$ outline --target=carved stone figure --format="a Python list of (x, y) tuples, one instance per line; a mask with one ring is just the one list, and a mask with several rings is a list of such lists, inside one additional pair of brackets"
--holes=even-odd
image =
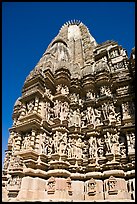
[(108, 118), (108, 105), (109, 104), (106, 103), (102, 104), (102, 109), (104, 120), (107, 120)]
[(45, 92), (48, 97), (52, 100), (53, 99), (53, 95), (51, 94), (51, 90), (45, 87)]
[(116, 120), (116, 116), (115, 118), (116, 115), (113, 103), (111, 103), (110, 105), (109, 103), (108, 110), (108, 118), (110, 122), (111, 124), (111, 122)]
[(68, 119), (69, 107), (68, 103), (65, 101), (65, 102), (61, 104), (60, 118), (61, 121)]
[(82, 158), (82, 151), (83, 143), (81, 138), (78, 138), (76, 141), (76, 157), (78, 158)]
[(74, 156), (74, 151), (73, 147), (74, 145), (73, 141), (76, 142), (71, 138), (69, 136), (68, 140), (67, 147), (66, 147), (68, 158), (70, 158)]
[(87, 107), (87, 121), (90, 125), (91, 124), (95, 125), (95, 116), (94, 109), (91, 107)]
[(72, 182), (70, 178), (69, 176), (66, 180), (67, 188), (69, 196), (70, 195), (72, 195), (72, 184), (71, 186)]
[(129, 117), (129, 103), (127, 102), (125, 103), (123, 103), (122, 106), (123, 114), (123, 118)]
[(48, 122), (50, 118), (50, 103), (49, 102), (45, 102), (45, 108), (44, 106), (45, 114), (45, 118)]
[(119, 139), (120, 151), (121, 156), (125, 158), (127, 153), (126, 146), (126, 140), (125, 136), (121, 135), (120, 135)]
[(24, 137), (24, 139), (22, 145), (22, 149), (29, 149), (31, 145), (31, 133), (26, 133)]
[(135, 133), (130, 133), (132, 134), (129, 134), (130, 148), (134, 150), (135, 148)]
[(27, 107), (28, 113), (31, 113), (34, 108), (34, 100), (30, 100), (32, 101), (27, 102)]
[(81, 112), (81, 125), (82, 129), (84, 127), (86, 127), (87, 123), (87, 114), (86, 116), (87, 111), (85, 110)]
[(103, 138), (97, 138), (97, 146), (98, 146), (97, 150), (97, 154), (99, 158), (102, 157), (104, 157), (104, 142)]
[(95, 116), (94, 127), (99, 126), (97, 125), (102, 125), (103, 123), (102, 122), (102, 118), (101, 111), (95, 108), (94, 110)]
[(61, 134), (61, 137), (59, 139), (59, 154), (65, 154), (66, 153), (67, 139), (67, 133)]
[(111, 194), (117, 194), (118, 191), (117, 186), (117, 181), (115, 177), (111, 176), (110, 175), (108, 182), (108, 193)]
[(91, 158), (95, 158), (96, 156), (97, 147), (96, 142), (96, 138), (91, 137), (89, 140), (89, 157)]
[(54, 110), (55, 119), (56, 118), (60, 118), (60, 114), (61, 106), (61, 101), (56, 100), (54, 106), (53, 110)]
[(81, 123), (81, 120), (80, 113), (79, 109), (76, 110), (72, 111), (74, 110), (70, 110), (69, 119), (69, 126), (71, 126), (80, 127)]
[(52, 142), (53, 146), (53, 149), (54, 153), (58, 153), (59, 151), (59, 144), (61, 133), (60, 134), (57, 130), (56, 132), (53, 136), (53, 144)]
[(106, 151), (107, 153), (111, 153), (112, 151), (111, 146), (112, 148), (111, 140), (111, 136), (109, 132), (108, 132), (104, 135), (106, 147)]

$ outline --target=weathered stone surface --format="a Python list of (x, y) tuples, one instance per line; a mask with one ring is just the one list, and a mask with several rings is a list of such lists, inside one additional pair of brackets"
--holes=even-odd
[(52, 41), (43, 55), (35, 67), (26, 78), (22, 91), (22, 96), (17, 99), (15, 103), (12, 117), (13, 121), (13, 126), (9, 129), (10, 133), (2, 173), (2, 200), (11, 202), (22, 201), (77, 201), (92, 202), (96, 201), (105, 202), (117, 201), (126, 202), (135, 201), (135, 99), (134, 91), (135, 89), (135, 48), (133, 49), (129, 60), (125, 49), (113, 41), (107, 41), (101, 44), (97, 43), (90, 33), (88, 29), (82, 22), (76, 21), (72, 21), (63, 25), (58, 34)]

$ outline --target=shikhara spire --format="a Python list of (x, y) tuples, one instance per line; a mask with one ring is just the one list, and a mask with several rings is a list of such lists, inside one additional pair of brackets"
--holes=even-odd
[(135, 47), (132, 51), (130, 58), (128, 58), (126, 51), (114, 41), (108, 41), (98, 44), (85, 25), (80, 20), (73, 20), (65, 23), (59, 31), (58, 35), (53, 39), (37, 64), (27, 77), (22, 88), (22, 94), (15, 102), (12, 118), (13, 118), (13, 125), (9, 130), (10, 134), (3, 167), (2, 176), (3, 201), (92, 201), (130, 201), (135, 199), (135, 120), (134, 116), (135, 110), (134, 106), (135, 62)]

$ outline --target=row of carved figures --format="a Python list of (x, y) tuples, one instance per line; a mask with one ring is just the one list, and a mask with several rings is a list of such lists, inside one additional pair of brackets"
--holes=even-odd
[[(94, 93), (93, 90), (89, 90), (87, 91), (85, 96), (85, 100), (88, 99), (93, 99), (103, 96), (112, 96), (111, 90), (109, 86), (104, 85), (100, 87), (98, 91), (98, 93)], [(78, 102), (79, 98), (79, 94), (77, 93), (71, 93), (70, 94), (69, 89), (67, 85), (66, 85), (61, 84), (57, 85), (56, 91), (56, 95), (59, 94), (65, 95), (69, 97), (72, 102)], [(54, 97), (54, 95), (52, 95), (51, 90), (45, 87), (45, 94), (52, 100)]]
[[(52, 121), (56, 118), (60, 119), (61, 121), (66, 120), (68, 120), (68, 126), (84, 127), (90, 124), (92, 124), (94, 128), (99, 125), (103, 125), (103, 120), (107, 120), (109, 121), (108, 125), (114, 122), (120, 124), (121, 124), (122, 116), (123, 118), (130, 117), (135, 114), (134, 113), (135, 108), (134, 106), (134, 102), (125, 102), (120, 106), (115, 107), (114, 103), (112, 102), (105, 102), (102, 104), (97, 108), (90, 106), (89, 106), (85, 109), (81, 108), (81, 109), (78, 107), (74, 109), (70, 106), (68, 102), (65, 101), (63, 102), (59, 100), (55, 100), (54, 105), (52, 108), (50, 102), (43, 102), (43, 106), (42, 110), (44, 119), (48, 122), (51, 120)], [(34, 102), (32, 101), (26, 104), (26, 114), (33, 113), (34, 107)], [(14, 119), (14, 125), (19, 122), (17, 119)]]
[[(81, 158), (85, 159), (92, 158), (96, 158), (105, 157), (107, 153), (114, 154), (112, 155), (118, 154), (124, 157), (126, 157), (127, 152), (126, 154), (127, 149), (126, 144), (126, 138), (122, 136), (121, 137), (119, 132), (114, 134), (107, 132), (105, 133), (103, 137), (91, 137), (88, 141), (83, 138), (79, 137), (78, 139), (70, 137), (67, 137), (67, 133), (62, 134), (61, 132), (56, 131), (56, 132), (53, 136), (53, 138), (43, 136), (43, 139), (41, 145), (42, 153), (49, 155), (56, 153), (61, 154), (67, 154), (68, 158)], [(134, 134), (133, 132), (130, 138), (131, 142), (130, 143), (131, 149), (135, 149), (135, 139)]]
[[(108, 96), (113, 97), (113, 94), (111, 88), (112, 84), (110, 85), (103, 85), (97, 88), (96, 87), (97, 92), (95, 92), (91, 89), (89, 90), (85, 93), (85, 97), (84, 100), (94, 99), (104, 96)], [(71, 93), (70, 94), (69, 89), (67, 85), (60, 84), (58, 85), (57, 86), (55, 95), (58, 95), (59, 94), (68, 96), (70, 98), (71, 102), (75, 102), (75, 103), (79, 101), (80, 97), (80, 94), (78, 93)], [(54, 96), (51, 91), (51, 90), (45, 87), (45, 94), (52, 100), (53, 100)], [(123, 86), (116, 89), (116, 93), (117, 91), (117, 90), (121, 89), (129, 91), (129, 89), (130, 85), (126, 85), (128, 86)]]
[[(128, 153), (136, 151), (135, 150), (135, 133), (133, 132), (127, 134), (126, 136), (120, 135), (120, 133), (115, 131), (115, 133), (106, 132), (105, 134), (101, 136), (97, 135), (98, 136), (90, 137), (88, 140), (83, 137), (78, 137), (77, 139), (73, 137), (67, 135), (67, 133), (62, 133), (58, 131), (56, 131), (53, 135), (52, 137), (48, 136), (44, 133), (39, 136), (42, 139), (39, 139), (39, 148), (41, 152), (42, 153), (48, 156), (49, 156), (56, 153), (60, 155), (62, 154), (66, 154), (68, 159), (69, 158), (76, 158), (81, 159), (96, 158), (96, 162), (99, 158), (106, 157), (107, 154), (120, 155), (123, 157), (126, 157)], [(31, 133), (27, 133), (22, 136), (22, 140), (21, 144), (20, 149), (23, 150), (31, 149)], [(4, 169), (8, 168), (9, 162), (9, 154), (6, 154), (4, 162)], [(16, 150), (16, 146), (15, 141), (12, 140), (13, 148), (12, 152), (13, 151), (14, 153), (14, 147)], [(10, 161), (11, 165), (15, 165), (19, 164), (19, 160), (18, 162), (12, 161)]]
[[(135, 133), (133, 132), (129, 132), (125, 135), (124, 136), (120, 134), (120, 133), (116, 131), (112, 133), (108, 131), (103, 135), (97, 135), (88, 139), (86, 139), (86, 135), (84, 136), (77, 136), (78, 140), (70, 134), (66, 133), (62, 133), (58, 131), (57, 131), (51, 136), (46, 135), (46, 133), (41, 133), (37, 132), (35, 138), (39, 138), (37, 140), (37, 146), (39, 146), (39, 150), (46, 155), (50, 155), (56, 153), (61, 154), (65, 154), (70, 158), (74, 157), (77, 158), (91, 158), (95, 157), (96, 158), (103, 157), (108, 153), (116, 154), (120, 154), (124, 156), (126, 156), (126, 154), (135, 150)], [(12, 147), (12, 152), (15, 152), (17, 148), (18, 149), (20, 148), (22, 150), (28, 149), (32, 149), (32, 140), (34, 144), (34, 149), (36, 149), (35, 147), (36, 141), (33, 141), (32, 132), (28, 132), (20, 134), (15, 132), (14, 134), (14, 132), (9, 136), (8, 146)], [(9, 159), (6, 155), (5, 157), (4, 166), (6, 169)], [(14, 138), (20, 138), (20, 147), (18, 148), (17, 147), (19, 144), (18, 140)]]

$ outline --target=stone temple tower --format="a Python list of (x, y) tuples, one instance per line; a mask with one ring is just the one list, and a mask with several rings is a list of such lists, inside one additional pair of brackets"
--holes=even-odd
[(22, 90), (22, 94), (15, 102), (12, 118), (13, 124), (9, 131), (10, 132), (2, 173), (2, 188), (3, 192), (2, 197), (3, 201), (110, 201), (135, 201), (135, 195), (135, 102), (134, 98), (135, 82), (135, 48), (133, 49), (129, 58), (128, 58), (126, 50), (115, 41), (107, 41), (101, 44), (97, 44), (96, 40), (93, 38), (88, 29), (82, 22), (76, 20), (67, 23), (63, 25), (58, 34), (52, 41), (43, 55), (35, 67), (26, 78)]

